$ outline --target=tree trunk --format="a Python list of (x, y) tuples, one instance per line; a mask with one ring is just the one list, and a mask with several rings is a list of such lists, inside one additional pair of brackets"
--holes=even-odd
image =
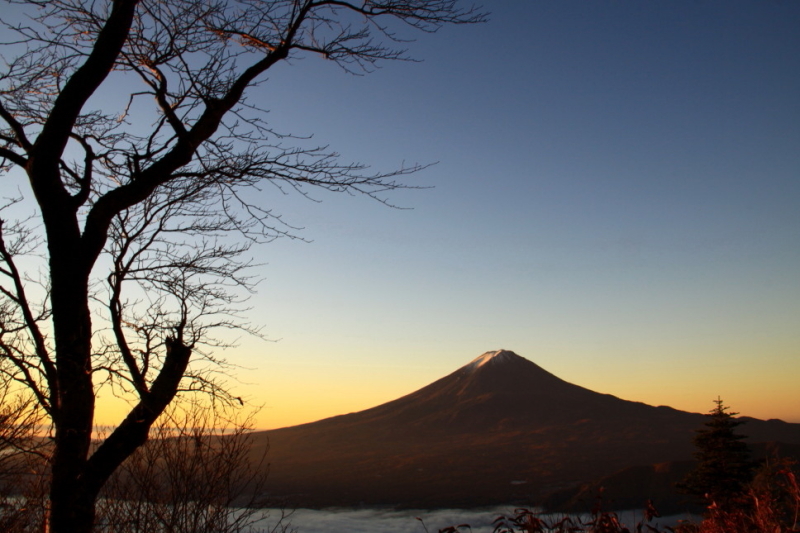
[[(51, 531), (55, 533), (71, 532), (80, 533), (91, 531), (94, 514), (93, 498), (87, 498), (85, 487), (85, 471), (91, 442), (95, 403), (91, 359), (92, 326), (89, 305), (89, 277), (92, 261), (87, 260), (81, 248), (81, 236), (75, 207), (63, 189), (42, 187), (34, 189), (41, 207), (49, 251), (50, 289), (56, 372), (55, 383), (48, 377), (51, 394), (52, 416), (55, 429), (55, 446), (51, 464), (50, 513)], [(58, 179), (57, 159), (44, 158), (40, 161), (32, 160), (31, 174), (40, 177), (39, 184)]]
[(94, 516), (94, 499), (86, 496), (85, 469), (91, 441), (95, 402), (91, 366), (91, 322), (88, 304), (88, 276), (74, 259), (70, 261), (65, 259), (62, 253), (54, 254), (52, 249), (64, 246), (51, 246), (51, 269), (52, 291), (51, 296), (58, 382), (57, 409), (54, 416), (55, 434), (55, 451), (52, 460), (51, 513), (51, 531), (55, 533), (68, 532), (91, 532)]

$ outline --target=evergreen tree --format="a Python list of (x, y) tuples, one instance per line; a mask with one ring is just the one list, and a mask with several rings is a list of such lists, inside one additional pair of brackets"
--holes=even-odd
[(730, 413), (719, 397), (715, 402), (716, 407), (708, 413), (705, 428), (698, 430), (694, 440), (697, 450), (694, 455), (698, 459), (698, 464), (677, 487), (684, 492), (699, 496), (707, 503), (713, 502), (720, 506), (727, 506), (737, 501), (753, 478), (755, 464), (752, 460), (749, 447), (743, 441), (746, 437), (735, 432), (737, 427), (744, 424), (743, 420), (734, 417), (739, 413)]

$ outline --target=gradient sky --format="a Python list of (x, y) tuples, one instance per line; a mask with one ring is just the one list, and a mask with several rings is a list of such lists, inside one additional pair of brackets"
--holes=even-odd
[(496, 1), (487, 5), (492, 21), (481, 26), (445, 28), (410, 45), (410, 53), (422, 63), (388, 63), (369, 76), (353, 76), (313, 56), (281, 66), (249, 97), (272, 111), (267, 117), (275, 130), (313, 136), (313, 144), (328, 144), (347, 161), (360, 161), (386, 171), (413, 162), (438, 164), (408, 179), (408, 183), (433, 188), (395, 193), (390, 200), (410, 210), (391, 209), (366, 198), (316, 193), (317, 203), (265, 187), (262, 202), (280, 212), (309, 242), (282, 240), (254, 250), (263, 280), (249, 316), (274, 342), (247, 339), (224, 355), (240, 367), (234, 389), (262, 408), (256, 418), (259, 428), (281, 427), (364, 409), (407, 394), (449, 373), (487, 350), (510, 349), (569, 382), (631, 400), (706, 413), (717, 395), (743, 415), (800, 422), (800, 80), (800, 1)]

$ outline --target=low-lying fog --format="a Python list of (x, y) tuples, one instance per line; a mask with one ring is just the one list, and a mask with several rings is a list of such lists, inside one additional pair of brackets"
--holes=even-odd
[[(290, 531), (295, 530), (299, 533), (426, 533), (437, 533), (440, 529), (467, 523), (471, 529), (462, 529), (474, 533), (491, 533), (494, 529), (494, 521), (499, 515), (511, 515), (515, 509), (508, 507), (497, 507), (488, 509), (468, 510), (451, 509), (435, 510), (406, 510), (402, 511), (373, 509), (359, 510), (318, 510), (296, 509), (286, 521), (291, 523)], [(620, 519), (628, 528), (633, 529), (642, 518), (642, 511), (619, 512)], [(680, 520), (692, 518), (688, 515), (655, 518), (649, 525), (661, 528), (673, 525)], [(281, 514), (280, 510), (271, 510), (269, 518), (258, 523), (256, 527), (269, 531), (279, 519)]]

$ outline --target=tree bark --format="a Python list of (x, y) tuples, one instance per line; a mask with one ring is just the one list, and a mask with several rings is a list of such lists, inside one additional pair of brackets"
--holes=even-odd
[[(58, 405), (54, 412), (55, 438), (55, 451), (52, 459), (51, 510), (51, 530), (55, 533), (70, 531), (75, 532), (91, 532), (94, 516), (93, 500), (85, 498), (85, 468), (90, 447), (95, 404), (91, 364), (91, 321), (88, 303), (88, 274), (79, 261), (67, 259), (69, 245), (57, 243), (50, 245), (51, 259), (51, 297), (54, 333), (57, 353)], [(52, 244), (58, 232), (48, 228), (48, 238)]]

